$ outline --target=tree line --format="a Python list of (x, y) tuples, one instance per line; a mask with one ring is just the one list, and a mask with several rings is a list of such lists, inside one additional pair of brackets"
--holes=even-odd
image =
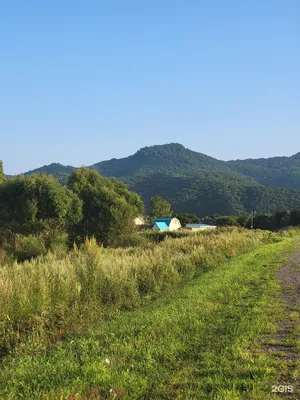
[(211, 216), (207, 216), (201, 219), (203, 223), (204, 222), (217, 225), (218, 226), (239, 226), (241, 227), (258, 229), (274, 231), (287, 228), (290, 226), (300, 226), (300, 210), (296, 209), (291, 211), (289, 210), (278, 211), (274, 213), (268, 213), (256, 215), (254, 212), (253, 219), (251, 213), (246, 213), (236, 216), (222, 216), (218, 214), (214, 214)]
[(135, 228), (134, 221), (135, 217), (144, 213), (144, 205), (139, 195), (128, 190), (127, 186), (119, 181), (102, 177), (97, 171), (86, 168), (77, 169), (69, 177), (67, 186), (62, 186), (54, 176), (43, 174), (36, 174), (28, 176), (20, 175), (11, 179), (6, 179), (3, 170), (3, 165), (1, 161), (0, 166), (0, 247), (16, 246), (18, 240), (23, 240), (30, 235), (32, 241), (36, 243), (37, 238), (42, 242), (45, 249), (53, 248), (58, 243), (64, 241), (66, 245), (81, 244), (88, 237), (94, 236), (98, 242), (105, 246), (116, 246), (123, 237), (134, 232)]
[[(84, 243), (86, 237), (94, 237), (98, 243), (106, 247), (115, 247), (128, 242), (128, 238), (136, 232), (134, 221), (135, 217), (144, 215), (145, 211), (144, 203), (138, 194), (129, 190), (124, 182), (111, 178), (106, 178), (102, 176), (95, 170), (84, 167), (74, 170), (68, 178), (67, 185), (61, 185), (56, 177), (42, 173), (27, 175), (19, 175), (8, 180), (4, 175), (2, 162), (0, 162), (0, 250), (5, 249), (19, 260), (27, 259), (50, 250), (66, 249)], [(149, 223), (154, 218), (176, 216), (187, 223), (195, 220), (192, 215), (174, 215), (169, 202), (160, 196), (153, 196), (150, 201), (150, 208)]]
[[(122, 245), (126, 239), (134, 234), (136, 230), (134, 222), (135, 217), (145, 214), (144, 203), (138, 194), (129, 190), (125, 184), (118, 180), (101, 176), (97, 171), (85, 167), (74, 170), (68, 178), (67, 185), (61, 185), (55, 177), (46, 174), (20, 175), (11, 179), (6, 178), (3, 171), (3, 165), (0, 160), (0, 253), (3, 248), (8, 249), (20, 259), (43, 253), (50, 249), (69, 248), (75, 244), (79, 245), (83, 243), (86, 237), (93, 237), (105, 247)], [(251, 219), (249, 214), (245, 213), (238, 216), (222, 216), (217, 214), (207, 217), (200, 217), (194, 213), (174, 213), (169, 202), (157, 194), (150, 199), (150, 214), (147, 222), (159, 217), (177, 217), (183, 226), (189, 223), (197, 223), (201, 222), (222, 226), (229, 225), (246, 227), (251, 228)], [(287, 227), (300, 225), (300, 210), (296, 209), (292, 211), (287, 210), (269, 214), (256, 215), (253, 222), (254, 229), (262, 229), (275, 230)]]

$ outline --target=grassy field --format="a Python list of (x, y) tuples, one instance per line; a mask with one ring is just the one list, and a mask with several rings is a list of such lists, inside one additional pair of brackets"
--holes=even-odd
[[(276, 320), (282, 317), (283, 308), (278, 299), (280, 288), (274, 272), (283, 261), (278, 255), (292, 250), (295, 245), (292, 239), (270, 237), (265, 233), (233, 230), (219, 234), (168, 241), (150, 250), (140, 249), (123, 250), (107, 252), (112, 267), (111, 282), (120, 282), (121, 290), (126, 270), (127, 284), (134, 275), (138, 283), (138, 264), (144, 275), (148, 273), (136, 259), (150, 257), (148, 264), (152, 275), (144, 281), (158, 284), (158, 290), (137, 291), (135, 304), (130, 298), (131, 292), (123, 292), (124, 298), (128, 294), (125, 310), (119, 305), (125, 302), (111, 297), (109, 302), (117, 307), (108, 307), (109, 313), (104, 313), (103, 298), (97, 304), (93, 286), (90, 293), (92, 307), (98, 304), (101, 309), (96, 320), (89, 319), (85, 329), (76, 330), (72, 330), (72, 335), (64, 340), (59, 336), (55, 345), (44, 346), (44, 324), (38, 325), (43, 333), (33, 332), (25, 342), (21, 340), (3, 361), (0, 377), (0, 399), (7, 399), (136, 399), (220, 399), (224, 400), (247, 399), (269, 399), (276, 398), (271, 389), (286, 368), (283, 360), (267, 356), (260, 348), (259, 338), (276, 331)], [(70, 286), (75, 276), (64, 274), (61, 281)], [(86, 260), (86, 254), (94, 254), (95, 250), (90, 242), (90, 252), (82, 250), (80, 260)], [(43, 259), (38, 265), (40, 275), (44, 271), (49, 259)], [(79, 255), (70, 255), (70, 266), (80, 265), (73, 262)], [(46, 309), (48, 292), (44, 303), (34, 306)], [(152, 300), (165, 290), (169, 289), (163, 297)], [(148, 296), (153, 297), (151, 302), (141, 301)], [(101, 264), (101, 271), (105, 270), (103, 254)], [(174, 278), (168, 286), (160, 282), (169, 282), (170, 276)], [(123, 264), (121, 279), (117, 274)], [(30, 276), (28, 264), (24, 271)], [(40, 299), (37, 282), (36, 297)], [(128, 265), (128, 256), (134, 261)], [(36, 309), (25, 315), (33, 315)], [(167, 263), (169, 270), (162, 269)], [(86, 307), (88, 303), (82, 300), (82, 304)], [(153, 259), (158, 261), (153, 268)], [(159, 264), (160, 256), (165, 260)], [(67, 304), (64, 298), (61, 304)]]
[(37, 342), (37, 346), (47, 346), (71, 336), (75, 333), (81, 334), (91, 322), (101, 320), (117, 310), (126, 310), (133, 309), (162, 295), (174, 287), (178, 287), (204, 271), (216, 267), (233, 256), (247, 252), (260, 245), (273, 240), (275, 236), (269, 232), (264, 231), (256, 232), (240, 229), (219, 230), (221, 231), (175, 239), (169, 238), (158, 244), (148, 241), (144, 246), (121, 249), (106, 249), (98, 246), (93, 239), (89, 240), (80, 248), (68, 253), (54, 252), (23, 263), (10, 263), (0, 265), (0, 358), (29, 340)]

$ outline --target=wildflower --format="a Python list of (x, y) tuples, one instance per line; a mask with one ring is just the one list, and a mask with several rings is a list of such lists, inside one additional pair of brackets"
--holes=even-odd
[(107, 358), (105, 358), (104, 362), (107, 366), (108, 365), (110, 364), (110, 360)]

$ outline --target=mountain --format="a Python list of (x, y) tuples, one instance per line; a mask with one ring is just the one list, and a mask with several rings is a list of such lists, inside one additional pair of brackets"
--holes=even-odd
[(65, 166), (61, 164), (57, 163), (51, 163), (50, 165), (44, 166), (24, 173), (24, 175), (30, 175), (38, 173), (46, 173), (46, 174), (55, 176), (63, 185), (67, 184), (68, 178), (69, 176), (76, 168), (72, 166)]
[(300, 151), (298, 153), (290, 157), (279, 157), (255, 159), (237, 160), (227, 162), (227, 165), (232, 169), (247, 176), (254, 178), (258, 182), (267, 186), (278, 186), (288, 188), (292, 188), (300, 190)]
[(191, 176), (203, 171), (231, 171), (231, 167), (226, 165), (227, 163), (197, 152), (186, 149), (183, 145), (175, 143), (164, 145), (158, 145), (142, 148), (133, 155), (125, 158), (118, 159), (114, 159), (97, 163), (91, 166), (103, 175), (108, 176), (122, 178), (136, 176), (148, 176), (157, 173), (165, 173), (174, 176)]
[[(99, 162), (88, 167), (95, 169), (105, 176), (118, 178), (127, 183), (130, 188), (141, 195), (147, 207), (151, 196), (158, 194), (168, 199), (176, 212), (194, 212), (201, 216), (217, 213), (231, 215), (255, 209), (258, 213), (271, 212), (288, 208), (292, 209), (300, 208), (300, 152), (290, 157), (278, 157), (263, 159), (238, 160), (225, 162), (188, 149), (177, 143), (162, 145), (157, 145), (140, 149), (134, 154), (128, 157)], [(55, 163), (27, 172), (26, 174), (43, 172), (55, 175), (64, 185), (75, 167)]]

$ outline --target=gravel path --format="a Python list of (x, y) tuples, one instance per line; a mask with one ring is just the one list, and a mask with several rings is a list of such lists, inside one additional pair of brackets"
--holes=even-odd
[[(285, 388), (283, 393), (277, 393), (278, 397), (281, 398), (300, 400), (300, 350), (293, 345), (293, 341), (300, 339), (300, 251), (300, 239), (297, 239), (299, 246), (294, 254), (290, 258), (286, 264), (278, 270), (277, 276), (281, 284), (282, 290), (282, 300), (285, 305), (285, 312), (286, 318), (280, 321), (278, 325), (278, 329), (277, 333), (268, 338), (276, 344), (269, 344), (265, 347), (267, 351), (273, 352), (279, 357), (287, 362), (288, 370), (283, 374), (282, 381), (277, 384), (282, 386), (293, 385), (293, 393), (291, 393)], [(298, 370), (298, 376), (294, 373)]]

